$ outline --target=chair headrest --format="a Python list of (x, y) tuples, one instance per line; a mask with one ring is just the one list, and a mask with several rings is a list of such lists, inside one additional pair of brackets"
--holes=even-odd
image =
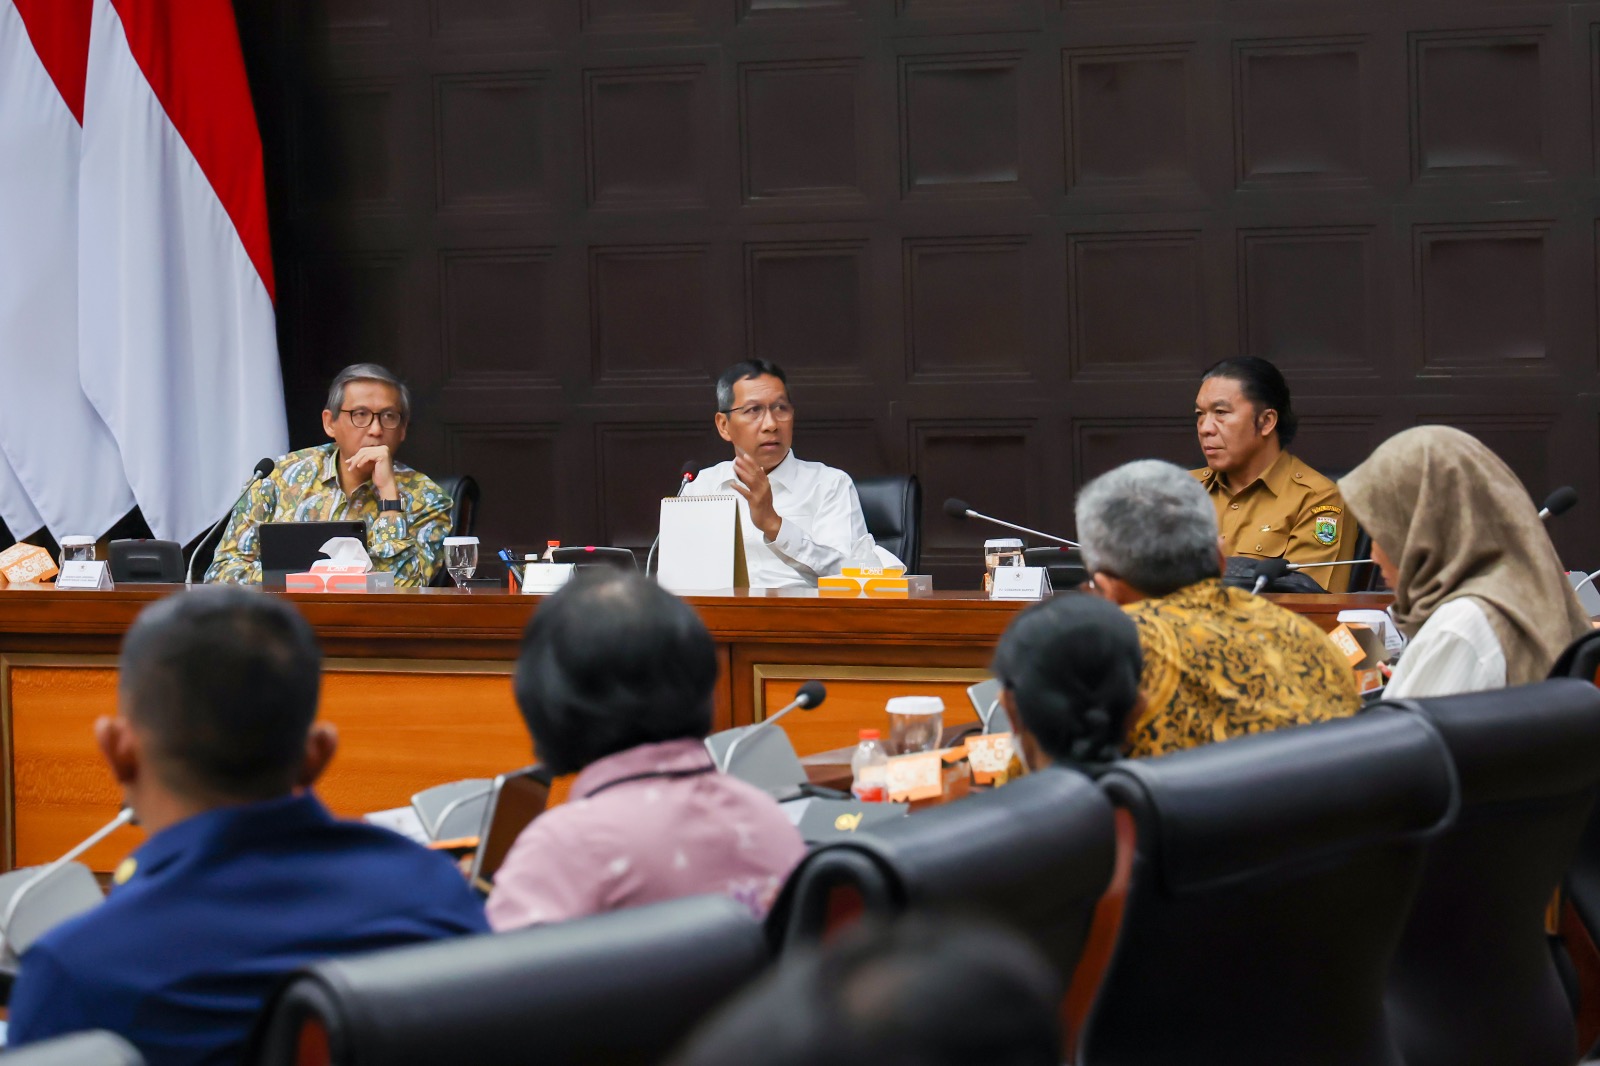
[(999, 905), (1027, 908), (1036, 904), (1039, 884), (1051, 885), (1050, 895), (1063, 899), (1101, 893), (1109, 880), (1116, 853), (1114, 821), (1110, 804), (1089, 779), (1074, 771), (1053, 767), (1028, 775), (1001, 788), (891, 822), (858, 837), (854, 843), (884, 858), (899, 872), (910, 904), (933, 903), (942, 898), (986, 898)]
[(1600, 778), (1600, 687), (1576, 678), (1558, 678), (1525, 686), (1429, 699), (1388, 701), (1377, 706), (1424, 715), (1440, 731), (1450, 751), (1460, 778), (1463, 803), (1499, 802), (1569, 794), (1593, 787)]
[[(676, 1042), (701, 1016), (758, 973), (770, 957), (760, 923), (735, 901), (719, 895), (691, 897), (508, 933), (468, 937), (319, 962), (307, 969), (301, 979), (319, 987), (311, 999), (338, 1004), (343, 1037), (362, 1048), (362, 1060), (401, 1064), (474, 1059), (473, 1045), (501, 1049), (518, 1041), (557, 1062), (583, 1056), (577, 1049), (605, 1047), (609, 1038), (597, 1037), (626, 1013), (629, 1032), (612, 1035), (629, 1048), (655, 1039)], [(283, 993), (292, 997), (297, 981)]]
[(1172, 893), (1206, 891), (1370, 847), (1438, 833), (1450, 824), (1460, 797), (1453, 767), (1441, 737), (1428, 722), (1417, 716), (1380, 712), (1244, 737), (1147, 760), (1127, 760), (1114, 765), (1100, 781), (1114, 802), (1133, 811), (1138, 824), (1139, 853), (1158, 862), (1162, 881)]

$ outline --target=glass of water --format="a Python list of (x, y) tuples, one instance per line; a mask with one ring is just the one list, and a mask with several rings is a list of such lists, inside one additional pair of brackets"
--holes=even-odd
[(446, 569), (457, 587), (461, 588), (473, 574), (477, 566), (479, 543), (478, 538), (471, 536), (445, 537), (444, 544)]
[(96, 543), (93, 537), (85, 535), (69, 535), (61, 538), (59, 542), (61, 549), (61, 558), (63, 562), (70, 561), (94, 561), (96, 557)]

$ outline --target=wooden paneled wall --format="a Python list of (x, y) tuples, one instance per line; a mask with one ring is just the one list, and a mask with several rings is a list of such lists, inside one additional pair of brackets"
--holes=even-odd
[(1268, 356), (1286, 368), (1305, 419), (1297, 451), (1323, 468), (1349, 468), (1389, 433), (1420, 422), (1451, 422), (1484, 437), (1538, 495), (1572, 481), (1585, 500), (1556, 532), (1570, 565), (1600, 565), (1586, 532), (1600, 520), (1600, 378), (1596, 312), (1600, 3), (1363, 0), (237, 0), (267, 151), (282, 344), (296, 444), (316, 441), (322, 389), (339, 365), (370, 358), (401, 370), (419, 397), (408, 457), (423, 470), (472, 472), (484, 485), (480, 532), (489, 544), (545, 540), (645, 545), (681, 462), (725, 457), (710, 427), (713, 375), (751, 354), (785, 364), (799, 411), (798, 452), (863, 475), (914, 470), (926, 486), (925, 564), (944, 587), (972, 586), (982, 529), (952, 523), (938, 508), (950, 494), (1042, 528), (1069, 531), (1075, 487), (1121, 460), (1153, 455), (1198, 464), (1189, 411), (1198, 373), (1236, 352)]

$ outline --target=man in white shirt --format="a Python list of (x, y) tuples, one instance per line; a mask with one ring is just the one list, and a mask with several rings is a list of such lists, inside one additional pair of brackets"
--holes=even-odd
[(737, 495), (750, 583), (752, 588), (815, 587), (820, 576), (835, 574), (853, 558), (883, 563), (888, 553), (876, 548), (867, 529), (852, 479), (846, 473), (819, 463), (803, 461), (791, 452), (795, 416), (782, 368), (766, 360), (750, 360), (733, 365), (718, 378), (715, 423), (720, 436), (734, 446), (734, 459), (703, 470), (685, 490), (685, 495)]

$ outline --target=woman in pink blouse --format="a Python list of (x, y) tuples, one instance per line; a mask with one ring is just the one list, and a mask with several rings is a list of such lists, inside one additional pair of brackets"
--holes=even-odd
[(542, 763), (555, 775), (579, 772), (567, 803), (542, 814), (521, 833), (497, 874), (487, 907), (491, 927), (502, 930), (701, 893), (726, 893), (762, 916), (805, 849), (798, 832), (768, 794), (717, 771), (702, 742), (711, 729), (713, 692), (718, 673), (713, 640), (686, 603), (638, 575), (606, 574), (581, 577), (542, 604), (525, 632), (514, 679), (516, 697)]

